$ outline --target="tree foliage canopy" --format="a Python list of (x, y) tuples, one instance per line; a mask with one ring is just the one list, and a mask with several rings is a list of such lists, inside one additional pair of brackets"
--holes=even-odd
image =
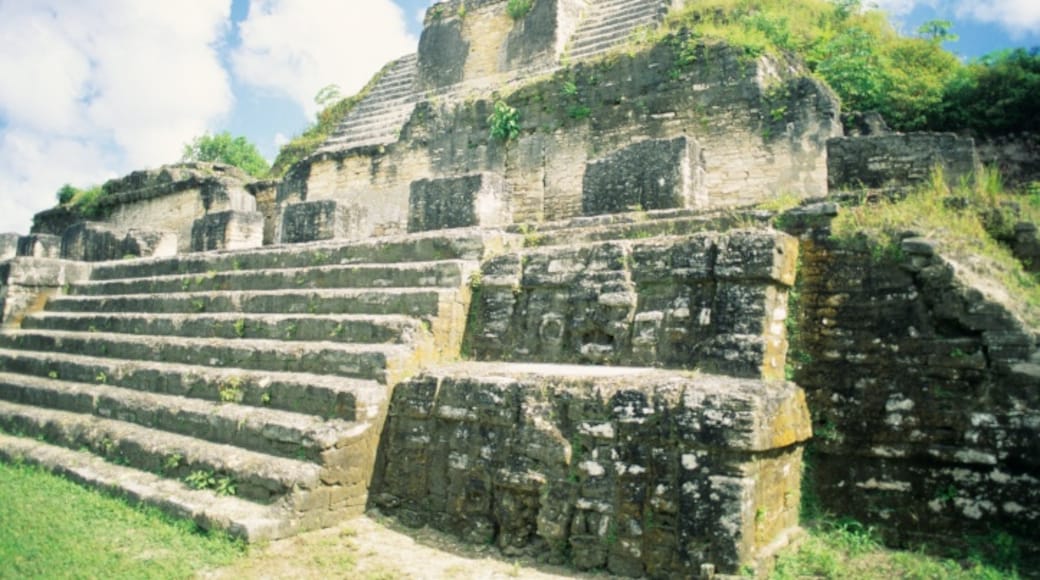
[(720, 40), (742, 48), (753, 57), (764, 52), (795, 54), (836, 91), (847, 111), (878, 111), (896, 130), (950, 130), (971, 129), (983, 135), (1036, 128), (1040, 82), (1040, 56), (1036, 51), (1016, 50), (990, 55), (967, 65), (941, 46), (957, 39), (950, 22), (938, 20), (922, 24), (916, 36), (900, 36), (882, 11), (864, 8), (859, 0), (700, 0), (669, 18), (669, 30), (686, 30), (694, 42)]
[(254, 144), (250, 143), (244, 136), (234, 137), (227, 131), (214, 135), (206, 134), (196, 138), (190, 143), (185, 145), (181, 161), (189, 162), (194, 161), (223, 163), (237, 167), (254, 177), (263, 177), (269, 172), (269, 165)]

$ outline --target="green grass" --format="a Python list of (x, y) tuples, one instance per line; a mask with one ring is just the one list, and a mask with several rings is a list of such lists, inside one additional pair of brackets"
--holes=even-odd
[(153, 509), (132, 507), (122, 500), (83, 487), (33, 466), (0, 462), (0, 578), (190, 578), (200, 571), (227, 565), (243, 557), (246, 551), (243, 545), (220, 534), (201, 534), (191, 522), (172, 519)]
[(775, 580), (790, 580), (804, 578), (842, 579), (846, 578), (888, 580), (892, 579), (1011, 580), (1019, 578), (1014, 557), (997, 560), (998, 554), (985, 555), (974, 550), (955, 558), (940, 557), (920, 551), (900, 551), (883, 548), (871, 530), (854, 521), (833, 521), (824, 519), (809, 525), (809, 536), (797, 550), (781, 555), (771, 577)]
[(953, 187), (948, 186), (941, 170), (936, 170), (928, 183), (909, 191), (904, 199), (879, 201), (845, 208), (833, 222), (832, 233), (835, 239), (850, 245), (866, 241), (878, 257), (899, 257), (901, 237), (908, 232), (937, 241), (942, 254), (955, 260), (981, 279), (997, 280), (1022, 309), (1019, 313), (1031, 323), (1040, 323), (1040, 285), (1036, 277), (1026, 272), (1007, 246), (999, 241), (1009, 235), (1009, 230), (1018, 221), (1040, 223), (1040, 201), (1029, 193), (1006, 192), (996, 171), (985, 170), (971, 182), (963, 182)]

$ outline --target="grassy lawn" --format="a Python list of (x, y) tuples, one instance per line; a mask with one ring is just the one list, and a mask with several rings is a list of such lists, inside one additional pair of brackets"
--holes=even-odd
[[(593, 577), (570, 570), (548, 570), (533, 561), (508, 561), (491, 552), (468, 553), (475, 549), (432, 530), (404, 530), (392, 524), (383, 525), (365, 518), (328, 530), (321, 530), (250, 549), (223, 536), (200, 534), (192, 523), (169, 518), (153, 509), (131, 507), (125, 502), (78, 485), (34, 467), (0, 462), (0, 578), (188, 578), (201, 574), (214, 578), (286, 577), (299, 579), (341, 577), (345, 574), (364, 580), (435, 577), (448, 579)], [(779, 580), (802, 578), (849, 579), (1015, 579), (1018, 557), (1013, 542), (1001, 547), (1001, 538), (987, 538), (986, 545), (998, 547), (997, 553), (966, 553), (952, 560), (914, 552), (890, 550), (880, 546), (871, 531), (854, 522), (817, 521), (809, 526), (809, 536), (797, 550), (782, 555), (772, 578)]]
[(246, 555), (244, 546), (223, 536), (199, 534), (193, 523), (170, 519), (154, 509), (131, 507), (126, 502), (83, 487), (32, 466), (0, 462), (0, 578), (187, 578), (202, 570), (225, 566)]
[(782, 555), (772, 576), (773, 580), (791, 580), (801, 578), (817, 578), (840, 579), (846, 578), (886, 580), (894, 579), (947, 580), (1011, 580), (1019, 578), (1017, 570), (1018, 555), (1016, 546), (1010, 537), (999, 535), (992, 538), (979, 538), (979, 549), (968, 551), (955, 559), (938, 557), (921, 552), (892, 550), (882, 547), (872, 532), (856, 522), (822, 520), (809, 525), (809, 536), (797, 551)]

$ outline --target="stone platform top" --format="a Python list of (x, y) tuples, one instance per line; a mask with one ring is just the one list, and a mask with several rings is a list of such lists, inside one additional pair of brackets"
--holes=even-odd
[[(614, 405), (613, 412), (619, 422), (640, 421), (656, 411), (650, 407), (684, 408), (690, 415), (682, 427), (703, 444), (709, 444), (711, 431), (719, 438), (708, 445), (756, 452), (784, 447), (808, 440), (812, 435), (803, 394), (793, 383), (641, 367), (616, 367), (558, 364), (485, 362), (462, 362), (428, 368), (412, 384), (449, 380), (454, 385), (480, 385), (486, 389), (493, 385), (500, 387), (504, 396), (508, 390), (549, 387), (559, 394), (569, 390), (580, 398), (590, 397), (603, 403), (610, 400), (629, 401), (623, 406)], [(646, 408), (636, 404), (633, 393), (643, 393)], [(451, 406), (450, 395), (436, 398), (443, 405)], [(505, 400), (494, 402), (493, 407), (510, 407)], [(484, 411), (493, 415), (495, 411), (489, 408)], [(468, 404), (476, 404), (466, 395)]]

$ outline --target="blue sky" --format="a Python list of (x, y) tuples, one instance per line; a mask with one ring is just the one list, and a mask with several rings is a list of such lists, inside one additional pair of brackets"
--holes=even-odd
[[(64, 183), (87, 186), (140, 169), (177, 161), (185, 143), (201, 133), (227, 130), (250, 139), (271, 159), (281, 142), (304, 129), (317, 111), (312, 98), (323, 85), (338, 84), (346, 95), (356, 91), (388, 60), (416, 50), (423, 12), (433, 0), (180, 0), (174, 3), (139, 0), (0, 0), (0, 137), (0, 231), (28, 232), (33, 214), (55, 204), (54, 192)], [(1005, 47), (1040, 45), (1040, 0), (877, 0), (903, 31), (912, 32), (920, 23), (937, 18), (952, 20), (960, 41), (947, 47), (967, 59)]]

